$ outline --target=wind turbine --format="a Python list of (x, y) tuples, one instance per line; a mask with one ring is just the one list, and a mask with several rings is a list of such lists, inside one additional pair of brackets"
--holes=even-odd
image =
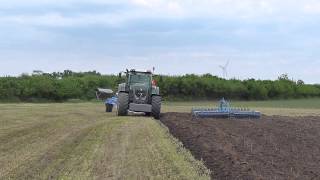
[(228, 74), (227, 72), (227, 68), (229, 64), (229, 59), (226, 64), (224, 66), (220, 65), (218, 66), (222, 69), (223, 73), (223, 78), (227, 78)]

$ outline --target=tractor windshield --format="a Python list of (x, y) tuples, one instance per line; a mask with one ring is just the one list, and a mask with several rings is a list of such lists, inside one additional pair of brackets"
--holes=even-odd
[(151, 76), (147, 74), (131, 74), (130, 77), (130, 82), (131, 84), (140, 83), (147, 84), (151, 82)]

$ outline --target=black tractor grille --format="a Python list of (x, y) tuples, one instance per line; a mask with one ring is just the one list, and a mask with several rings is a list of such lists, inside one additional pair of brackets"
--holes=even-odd
[(134, 98), (134, 102), (137, 103), (146, 103), (147, 99), (147, 89), (146, 89), (142, 87), (135, 87), (133, 90)]

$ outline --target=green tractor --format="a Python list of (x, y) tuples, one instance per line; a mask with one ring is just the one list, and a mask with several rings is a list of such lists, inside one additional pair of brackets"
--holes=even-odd
[(160, 119), (161, 103), (161, 98), (160, 94), (159, 89), (155, 84), (155, 82), (152, 78), (152, 72), (143, 72), (132, 70), (128, 71), (127, 69), (126, 74), (126, 83), (119, 84), (118, 91), (118, 101), (117, 105), (118, 113), (117, 111), (118, 116), (124, 116), (128, 115), (128, 111), (135, 112), (143, 112), (150, 117), (151, 115), (156, 119)]

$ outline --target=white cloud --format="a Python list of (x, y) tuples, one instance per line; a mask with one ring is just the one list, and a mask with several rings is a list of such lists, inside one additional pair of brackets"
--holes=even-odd
[[(270, 0), (202, 0), (200, 1), (188, 0), (133, 0), (131, 2), (136, 5), (155, 11), (161, 12), (161, 10), (164, 12), (168, 11), (174, 12), (178, 12), (181, 16), (182, 12), (185, 17), (222, 17), (231, 18), (229, 17), (237, 18), (241, 17), (250, 18), (263, 15), (271, 14), (275, 12), (279, 9), (287, 8), (286, 7), (290, 1), (286, 0), (282, 1)], [(177, 14), (172, 13), (173, 16)]]
[[(178, 1), (156, 0), (131, 0), (131, 3), (135, 6), (142, 8), (150, 14), (151, 14), (153, 15), (158, 14), (158, 16), (168, 17), (169, 16), (175, 17), (176, 16), (182, 16), (184, 12), (183, 2)], [(146, 16), (147, 14), (147, 13), (145, 14)]]
[(94, 25), (120, 26), (122, 22), (135, 18), (136, 14), (123, 14), (119, 15), (111, 13), (97, 13), (87, 14), (89, 13), (83, 14), (85, 13), (75, 16), (67, 16), (60, 13), (52, 12), (54, 13), (49, 13), (38, 15), (14, 15), (4, 16), (0, 17), (0, 23), (14, 24), (25, 25), (38, 26), (61, 27), (87, 26)]
[(136, 5), (144, 7), (151, 8), (155, 6), (155, 3), (158, 4), (157, 1), (151, 0), (152, 1), (148, 0), (150, 1), (146, 0), (132, 0), (132, 3)]
[(319, 1), (315, 1), (311, 3), (306, 3), (303, 8), (304, 12), (308, 14), (319, 14), (320, 12), (320, 3)]
[[(107, 0), (31, 0), (27, 1), (17, 0), (6, 1), (0, 0), (0, 9), (20, 7), (31, 8), (29, 7), (49, 6), (47, 13), (34, 15), (22, 14), (24, 15), (7, 14), (3, 13), (0, 17), (0, 23), (12, 23), (36, 25), (51, 26), (81, 26), (93, 24), (115, 26), (120, 25), (126, 22), (137, 19), (160, 18), (167, 18), (171, 19), (180, 18), (215, 18), (248, 20), (257, 21), (266, 21), (288, 20), (297, 21), (298, 17), (302, 17), (312, 13), (320, 13), (320, 3), (313, 0), (298, 1), (300, 0), (210, 0), (203, 0), (199, 1), (191, 0)], [(64, 14), (66, 10), (53, 9), (56, 7), (71, 7), (75, 5), (83, 5), (85, 9), (85, 4), (89, 4), (98, 6), (102, 4), (107, 5), (115, 4), (127, 7), (126, 9), (113, 12), (91, 12), (78, 12), (73, 16)]]
[(50, 5), (51, 6), (68, 6), (78, 4), (121, 4), (128, 3), (128, 0), (26, 0), (9, 0), (11, 1), (4, 0), (0, 0), (0, 7), (4, 8), (4, 7), (8, 8), (21, 7), (29, 7), (36, 6), (34, 7)]
[(209, 18), (221, 18), (246, 19), (261, 20), (261, 18), (272, 18), (286, 20), (290, 20), (313, 13), (320, 13), (320, 2), (317, 0), (278, 0), (130, 0), (129, 2), (134, 5), (145, 9), (149, 14), (153, 14), (157, 13), (158, 16), (163, 17), (171, 16), (171, 18), (181, 17), (190, 18), (188, 17)]

